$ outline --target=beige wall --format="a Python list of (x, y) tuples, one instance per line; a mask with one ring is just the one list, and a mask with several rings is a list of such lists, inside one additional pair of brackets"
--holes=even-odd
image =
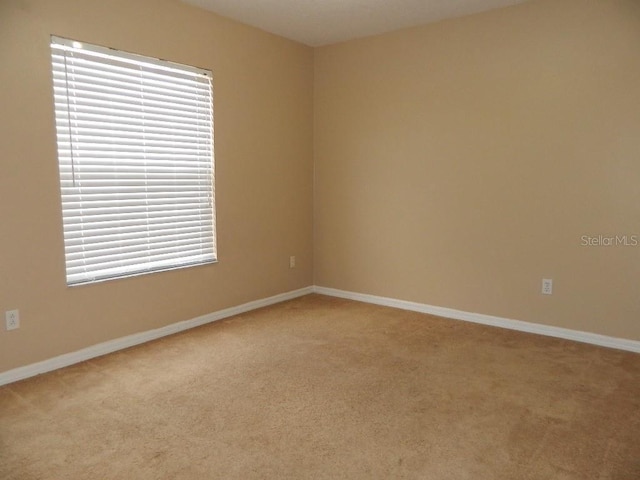
[[(640, 334), (640, 247), (581, 247), (581, 235), (640, 235), (640, 3), (630, 0), (535, 0), (519, 6), (314, 50), (170, 0), (0, 0), (0, 311), (19, 307), (23, 326), (12, 333), (0, 328), (0, 372), (109, 340), (313, 284), (639, 340)], [(50, 33), (207, 68), (214, 71), (219, 264), (73, 288), (66, 287), (65, 281), (48, 42)], [(554, 278), (554, 296), (544, 297), (539, 293), (541, 277)], [(297, 255), (298, 268), (288, 269), (288, 255)]]
[[(172, 0), (0, 0), (0, 262), (0, 311), (20, 308), (22, 328), (8, 333), (0, 327), (0, 372), (122, 336), (159, 327), (235, 305), (310, 285), (312, 281), (312, 150), (313, 50)], [(66, 287), (53, 113), (49, 39), (50, 33), (209, 69), (214, 73), (216, 138), (215, 142), (219, 264), (210, 265), (73, 288)], [(297, 269), (289, 269), (289, 255), (297, 255)]]
[[(635, 0), (535, 0), (522, 5), (315, 50), (315, 243), (315, 284), (550, 325), (640, 340), (640, 247), (581, 247), (581, 235), (640, 235), (640, 3)], [(540, 295), (541, 278), (554, 278), (554, 296)]]

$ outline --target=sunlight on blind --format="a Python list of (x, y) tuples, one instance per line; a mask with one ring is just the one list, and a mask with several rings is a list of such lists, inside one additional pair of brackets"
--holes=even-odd
[(211, 72), (53, 37), (51, 44), (58, 154), (60, 175), (67, 283), (71, 285), (216, 261), (214, 190), (212, 85)]

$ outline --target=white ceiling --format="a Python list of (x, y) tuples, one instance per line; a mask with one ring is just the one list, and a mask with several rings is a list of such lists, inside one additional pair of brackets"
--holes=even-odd
[(312, 46), (319, 46), (419, 25), (521, 3), (528, 0), (182, 0), (182, 1), (296, 41)]

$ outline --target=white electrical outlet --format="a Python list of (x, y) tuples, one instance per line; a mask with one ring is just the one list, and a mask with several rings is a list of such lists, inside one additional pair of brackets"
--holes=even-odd
[(551, 279), (542, 279), (542, 294), (549, 295), (553, 294), (553, 280)]
[(294, 256), (290, 256), (290, 268), (295, 268), (296, 266), (296, 257)]
[(12, 330), (18, 329), (20, 326), (19, 312), (16, 308), (16, 310), (5, 311), (6, 329), (7, 331)]

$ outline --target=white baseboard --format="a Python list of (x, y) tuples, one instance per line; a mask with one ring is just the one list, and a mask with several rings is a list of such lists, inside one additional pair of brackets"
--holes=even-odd
[(504, 318), (488, 315), (475, 313), (390, 298), (340, 290), (324, 287), (316, 286), (312, 288), (315, 293), (374, 304), (435, 315), (442, 317), (498, 327), (559, 338), (632, 352), (640, 353), (640, 341), (613, 337), (592, 333)]
[(73, 352), (65, 354), (46, 360), (0, 373), (0, 386), (58, 369), (74, 364), (163, 337), (232, 316), (313, 293), (313, 288), (311, 286), (281, 294), (221, 310), (192, 319), (175, 323), (156, 329), (138, 333), (105, 342)]
[(591, 333), (493, 316), (468, 312), (447, 308), (383, 297), (317, 286), (310, 286), (304, 288), (247, 303), (155, 329), (119, 338), (39, 362), (0, 373), (0, 386), (48, 372), (179, 332), (246, 312), (306, 295), (311, 293), (315, 293), (396, 308), (430, 314), (442, 317), (565, 339), (638, 353), (640, 353), (640, 341), (612, 337)]

